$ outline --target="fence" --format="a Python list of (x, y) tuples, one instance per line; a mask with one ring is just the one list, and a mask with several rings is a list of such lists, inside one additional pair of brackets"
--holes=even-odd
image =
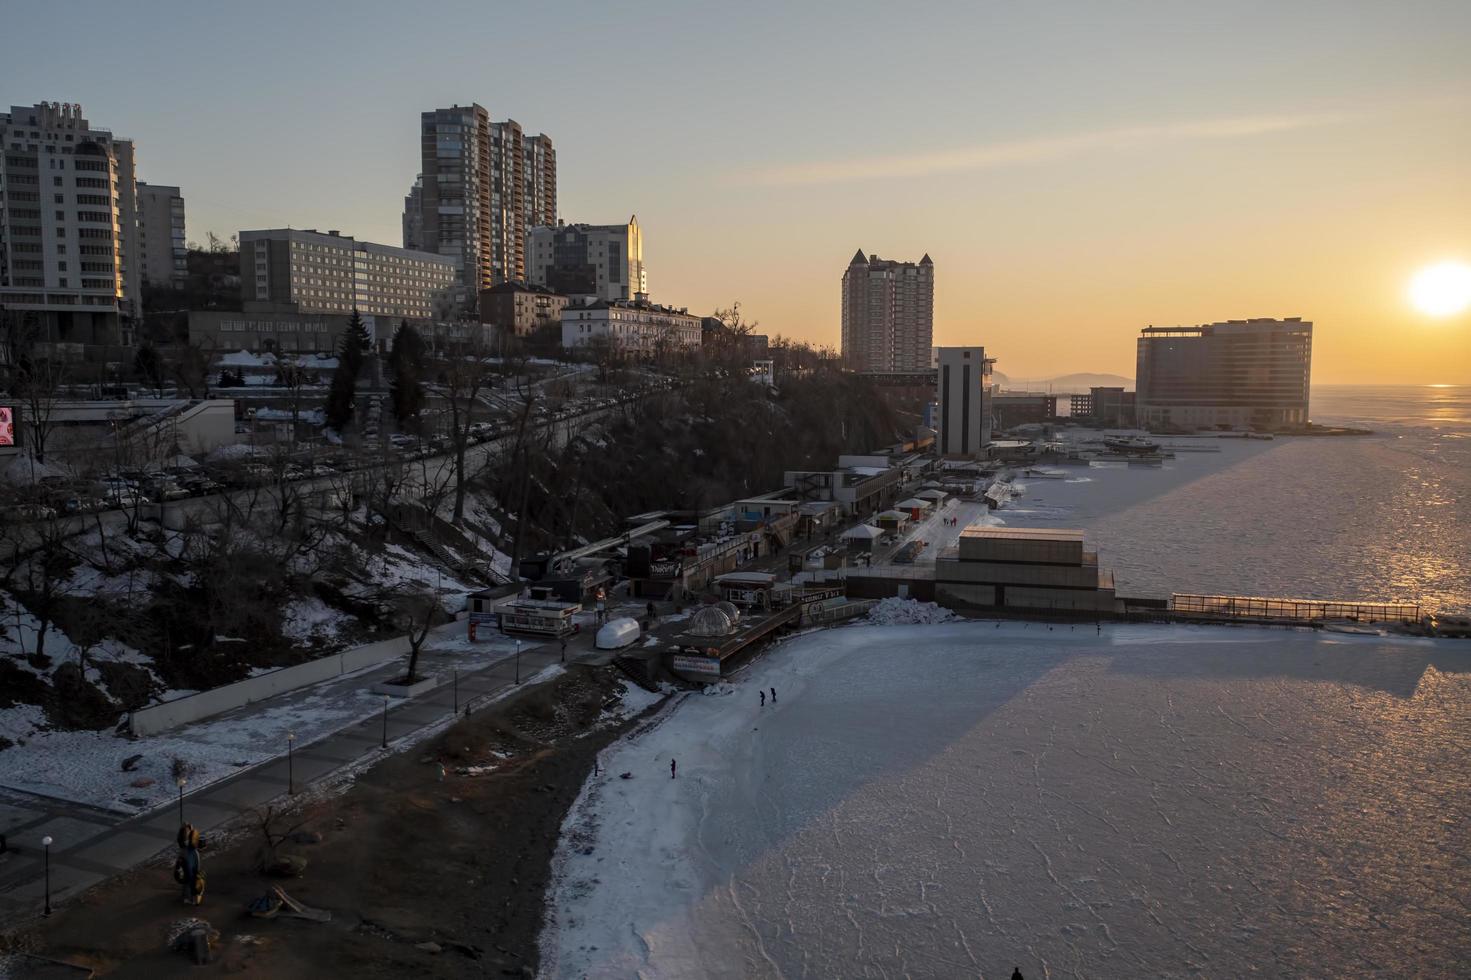
[(1176, 614), (1224, 618), (1303, 621), (1342, 620), (1373, 622), (1418, 622), (1422, 616), (1419, 604), (1317, 600), (1219, 595), (1171, 594), (1169, 609)]
[(272, 671), (231, 684), (139, 709), (131, 713), (129, 725), (132, 734), (140, 736), (151, 735), (283, 693), (394, 659), (409, 652), (408, 637), (401, 636), (368, 644), (305, 663)]

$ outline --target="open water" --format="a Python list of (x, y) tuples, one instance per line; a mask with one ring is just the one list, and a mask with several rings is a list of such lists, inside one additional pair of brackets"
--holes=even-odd
[(1315, 387), (1312, 406), (1315, 422), (1373, 429), (1374, 435), (1358, 437), (1280, 437), (1272, 441), (1164, 438), (1165, 444), (1219, 446), (1220, 453), (1179, 453), (1161, 468), (1109, 464), (1068, 468), (1068, 481), (1024, 480), (1029, 491), (1000, 515), (1009, 525), (1083, 527), (1105, 566), (1115, 569), (1119, 594), (1164, 596), (1176, 592), (1422, 602), (1427, 610), (1471, 609), (1471, 386)]

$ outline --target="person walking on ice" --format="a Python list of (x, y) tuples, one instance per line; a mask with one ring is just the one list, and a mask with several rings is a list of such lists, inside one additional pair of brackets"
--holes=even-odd
[(766, 695), (764, 690), (760, 692), (760, 703), (763, 708), (765, 705)]
[(777, 699), (775, 688), (771, 686), (770, 690), (771, 698), (773, 705), (776, 703)]
[(671, 758), (670, 766), (671, 772), (671, 779), (676, 778), (677, 764), (677, 760)]

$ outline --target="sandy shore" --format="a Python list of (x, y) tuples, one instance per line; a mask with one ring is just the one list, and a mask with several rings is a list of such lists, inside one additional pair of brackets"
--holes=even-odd
[[(576, 799), (600, 749), (621, 734), (653, 698), (637, 690), (621, 705), (624, 685), (610, 668), (577, 666), (544, 685), (527, 691), (364, 773), (341, 795), (304, 798), (276, 825), (322, 836), (319, 843), (289, 843), (280, 849), (309, 860), (303, 878), (279, 882), (300, 903), (332, 911), (331, 923), (252, 919), (243, 912), (247, 903), (278, 883), (255, 870), (263, 842), (258, 819), (247, 814), (238, 833), (205, 853), (209, 894), (197, 913), (221, 933), (214, 955), (227, 971), (282, 978), (352, 975), (358, 977), (534, 975), (550, 865), (564, 815)], [(181, 905), (167, 865), (144, 868), (92, 891), (54, 916), (10, 938), (10, 946), (95, 968), (99, 976), (157, 978), (197, 973), (183, 954), (166, 950), (166, 935), (194, 911)]]

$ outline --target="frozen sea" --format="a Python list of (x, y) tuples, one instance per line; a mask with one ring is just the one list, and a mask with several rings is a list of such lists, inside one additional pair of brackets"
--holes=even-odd
[[(973, 622), (933, 626), (853, 626), (794, 638), (709, 693), (685, 695), (644, 732), (610, 747), (566, 822), (543, 942), (547, 977), (1008, 977), (1015, 966), (1028, 977), (1466, 977), (1471, 951), (1471, 645), (1457, 641), (1366, 637), (1277, 629), (1179, 626), (1057, 626)], [(756, 691), (775, 686), (779, 704), (761, 707)]]
[(1373, 429), (1374, 435), (1359, 437), (1280, 437), (1272, 441), (1161, 437), (1166, 445), (1217, 448), (1215, 453), (1179, 452), (1160, 469), (1116, 463), (1066, 468), (1068, 480), (1022, 480), (1028, 492), (997, 515), (1009, 525), (1083, 528), (1103, 563), (1115, 571), (1120, 594), (1165, 596), (1177, 592), (1422, 602), (1427, 610), (1471, 610), (1471, 386), (1331, 386), (1312, 389), (1313, 420)]

